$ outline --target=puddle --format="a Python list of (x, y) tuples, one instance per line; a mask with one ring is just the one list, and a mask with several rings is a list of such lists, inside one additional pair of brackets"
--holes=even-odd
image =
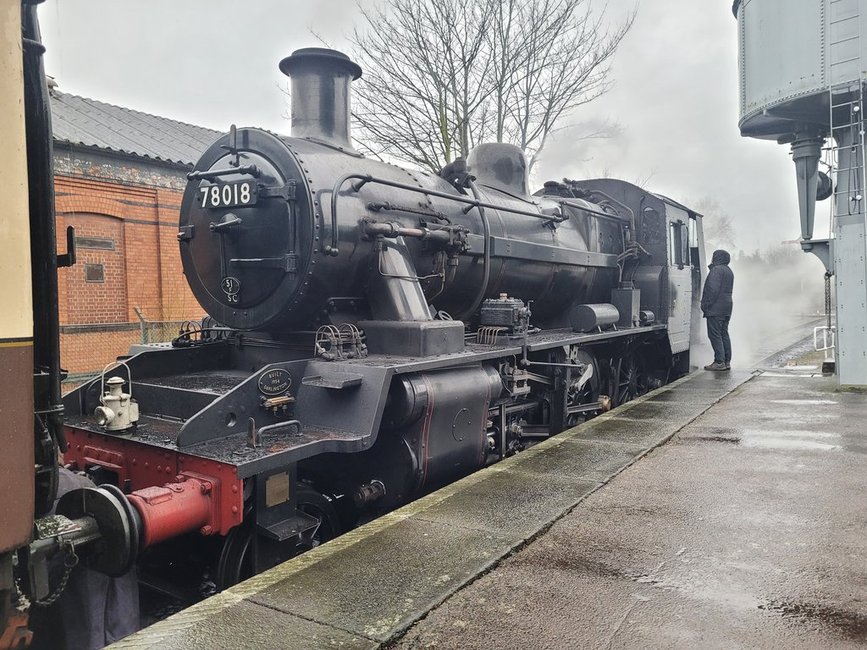
[(710, 436), (694, 436), (689, 439), (690, 440), (705, 442), (718, 442), (732, 444), (740, 444), (740, 437), (734, 437), (718, 435), (712, 435)]
[(835, 405), (839, 402), (829, 399), (782, 399), (778, 400), (771, 400), (771, 403), (775, 404), (792, 405)]
[(817, 378), (821, 379), (823, 376), (819, 373), (806, 374), (793, 372), (791, 373), (785, 373), (768, 371), (765, 371), (759, 376), (763, 377), (782, 378)]
[(842, 449), (840, 445), (835, 445), (813, 441), (803, 440), (766, 438), (764, 439), (755, 439), (741, 440), (740, 444), (744, 447), (762, 448), (769, 449), (833, 451)]
[(603, 562), (583, 557), (575, 557), (562, 553), (558, 553), (552, 556), (546, 555), (542, 564), (547, 568), (554, 568), (565, 571), (574, 572), (581, 574), (603, 577), (615, 577), (619, 578), (628, 577), (617, 569)]
[(841, 436), (835, 433), (813, 431), (791, 430), (742, 429), (722, 427), (714, 427), (707, 430), (706, 434), (693, 434), (682, 439), (681, 443), (721, 443), (735, 445), (747, 448), (817, 451), (830, 451), (839, 450), (844, 447), (839, 443)]
[(853, 612), (835, 609), (818, 604), (774, 601), (757, 606), (761, 609), (780, 614), (785, 619), (796, 620), (800, 622), (813, 624), (818, 623), (827, 629), (834, 631), (850, 639), (862, 641), (867, 640), (867, 616)]
[(839, 439), (839, 434), (831, 432), (793, 429), (761, 429), (757, 430), (749, 429), (741, 430), (743, 436), (767, 437), (782, 438), (817, 439)]
[(741, 432), (741, 439), (739, 444), (744, 447), (761, 448), (766, 449), (832, 451), (841, 450), (842, 446), (833, 442), (839, 440), (840, 436), (834, 433), (797, 430), (752, 430), (748, 429)]

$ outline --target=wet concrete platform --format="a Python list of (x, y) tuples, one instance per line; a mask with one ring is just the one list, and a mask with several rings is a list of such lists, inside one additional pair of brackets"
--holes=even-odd
[(867, 642), (867, 397), (833, 392), (833, 380), (797, 369), (760, 374), (699, 372), (463, 480), (157, 624), (113, 646), (120, 648), (344, 648), (795, 647), (856, 647)]

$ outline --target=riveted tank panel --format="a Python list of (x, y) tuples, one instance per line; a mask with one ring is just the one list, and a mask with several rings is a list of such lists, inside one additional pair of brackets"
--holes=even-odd
[(864, 56), (859, 50), (858, 34), (864, 30), (867, 13), (867, 0), (743, 0), (734, 4), (739, 30), (740, 116), (739, 125), (743, 135), (762, 138), (775, 139), (793, 132), (795, 122), (823, 125), (829, 122), (829, 87), (857, 80), (865, 66)]

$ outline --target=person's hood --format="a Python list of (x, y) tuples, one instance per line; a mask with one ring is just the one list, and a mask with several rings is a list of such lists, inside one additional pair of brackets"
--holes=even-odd
[(720, 249), (714, 251), (712, 257), (710, 267), (718, 265), (729, 265), (731, 257), (729, 253), (724, 250)]

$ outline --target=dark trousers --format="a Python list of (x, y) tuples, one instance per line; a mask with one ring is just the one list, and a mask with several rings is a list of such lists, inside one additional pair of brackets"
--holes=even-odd
[(730, 364), (731, 359), (731, 344), (728, 329), (730, 317), (724, 316), (707, 316), (707, 327), (708, 337), (714, 352), (714, 362)]

